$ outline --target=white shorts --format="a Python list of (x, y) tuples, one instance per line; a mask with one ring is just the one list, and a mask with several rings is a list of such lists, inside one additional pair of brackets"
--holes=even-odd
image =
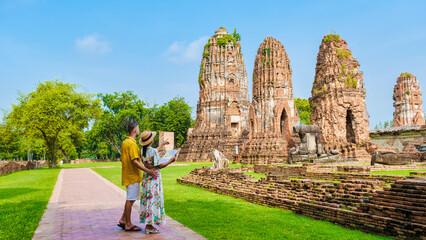
[(140, 184), (141, 183), (137, 182), (136, 183), (126, 186), (127, 192), (126, 196), (126, 200), (134, 201), (139, 200), (140, 190)]

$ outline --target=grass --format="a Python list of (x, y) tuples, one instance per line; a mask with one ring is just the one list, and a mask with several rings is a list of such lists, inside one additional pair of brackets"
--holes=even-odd
[[(364, 233), (360, 231), (346, 229), (325, 221), (319, 221), (306, 217), (296, 215), (290, 211), (253, 204), (243, 200), (210, 192), (200, 188), (178, 184), (176, 179), (187, 174), (196, 167), (211, 166), (212, 163), (191, 163), (187, 165), (170, 166), (162, 170), (166, 213), (172, 218), (209, 239), (389, 239), (384, 237)], [(115, 184), (121, 187), (121, 168), (96, 168), (94, 170)]]
[(253, 176), (256, 180), (257, 179), (266, 178), (266, 175), (264, 174), (252, 172), (244, 172), (244, 174)]
[(310, 179), (302, 178), (292, 177), (288, 179), (293, 180), (304, 180), (319, 181), (331, 182), (336, 183), (340, 183), (342, 182), (338, 180), (324, 179)]
[(422, 172), (426, 171), (426, 169), (419, 169), (417, 170), (397, 170), (379, 171), (371, 171), (370, 174), (375, 175), (393, 175), (406, 176), (410, 176), (410, 172)]
[(53, 169), (41, 168), (37, 170), (28, 170), (13, 173), (0, 177), (0, 239), (31, 239), (46, 208), (59, 173), (60, 169)]
[(119, 161), (115, 162), (101, 162), (89, 163), (71, 164), (67, 163), (62, 165), (59, 165), (59, 168), (87, 168), (106, 167), (116, 167), (121, 166), (121, 162)]

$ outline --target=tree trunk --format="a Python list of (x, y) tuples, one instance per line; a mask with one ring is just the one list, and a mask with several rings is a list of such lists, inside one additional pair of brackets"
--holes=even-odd
[(108, 139), (107, 140), (107, 144), (109, 145), (121, 155), (121, 150), (114, 141), (112, 141)]
[(65, 158), (65, 162), (68, 163), (69, 163), (69, 156), (68, 155), (62, 147), (61, 145), (60, 149), (63, 154)]
[(51, 148), (52, 152), (51, 150), (51, 157), (49, 161), (49, 167), (51, 168), (55, 168), (56, 166), (56, 139), (54, 139)]

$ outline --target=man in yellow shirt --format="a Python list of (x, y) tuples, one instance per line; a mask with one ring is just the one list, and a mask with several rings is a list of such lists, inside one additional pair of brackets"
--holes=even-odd
[(134, 122), (130, 122), (127, 127), (128, 136), (123, 142), (121, 148), (122, 176), (122, 185), (126, 187), (127, 190), (125, 206), (123, 213), (118, 225), (126, 231), (141, 231), (142, 229), (137, 226), (132, 224), (131, 219), (131, 213), (132, 207), (135, 201), (139, 199), (140, 191), (140, 183), (142, 179), (142, 174), (141, 170), (145, 171), (150, 175), (155, 177), (158, 176), (158, 172), (153, 169), (149, 169), (142, 165), (141, 162), (139, 151), (135, 138), (139, 135), (139, 129), (138, 124)]

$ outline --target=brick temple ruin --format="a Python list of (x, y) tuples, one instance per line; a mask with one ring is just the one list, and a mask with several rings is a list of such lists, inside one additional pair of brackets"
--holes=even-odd
[[(323, 38), (319, 48), (314, 80), (309, 100), (311, 107), (311, 126), (298, 126), (298, 115), (294, 101), (292, 83), (292, 71), (288, 54), (280, 41), (272, 37), (267, 37), (260, 45), (255, 60), (253, 74), (252, 103), (249, 102), (247, 74), (239, 40), (239, 35), (229, 34), (225, 28), (219, 28), (204, 47), (198, 80), (200, 86), (196, 125), (188, 135), (188, 139), (181, 149), (178, 161), (214, 161), (212, 150), (216, 149), (222, 152), (228, 159), (246, 164), (274, 164), (285, 163), (362, 161), (369, 162), (375, 150), (389, 150), (375, 141), (371, 141), (369, 128), (369, 116), (366, 105), (366, 91), (362, 73), (359, 69), (360, 65), (354, 57), (345, 40), (338, 35), (328, 34)], [(398, 79), (394, 95), (395, 117), (394, 124), (424, 124), (420, 87), (414, 75), (404, 72)]]
[[(178, 183), (201, 187), (207, 190), (243, 199), (253, 203), (290, 210), (298, 214), (335, 223), (347, 227), (401, 239), (424, 239), (426, 227), (426, 174), (423, 170), (426, 153), (417, 150), (425, 141), (426, 124), (375, 130), (369, 135), (369, 117), (366, 107), (366, 92), (360, 65), (349, 50), (346, 41), (336, 35), (326, 35), (320, 45), (310, 103), (312, 109), (311, 120), (312, 125), (298, 125), (298, 114), (294, 102), (290, 61), (283, 44), (275, 38), (267, 37), (260, 45), (255, 60), (253, 72), (253, 100), (249, 104), (247, 76), (239, 42), (224, 29), (220, 28), (207, 44), (204, 50), (200, 72), (200, 97), (197, 107), (197, 122), (192, 132), (188, 133), (188, 141), (182, 147), (178, 161), (215, 161), (213, 166), (195, 169), (189, 174), (178, 179)], [(420, 90), (413, 76), (403, 75), (398, 81), (395, 97), (400, 112), (411, 116), (411, 120), (399, 121), (424, 121), (412, 110), (407, 114), (407, 103), (413, 110), (421, 109)], [(369, 171), (410, 170), (410, 176), (396, 176), (373, 174)], [(228, 168), (231, 160), (244, 164), (237, 168)], [(265, 175), (260, 180), (252, 177), (253, 173)], [(372, 166), (365, 162), (374, 161), (381, 164)], [(235, 146), (239, 146), (239, 155), (236, 155)]]
[(273, 37), (267, 37), (261, 44), (256, 55), (253, 72), (253, 87), (252, 94), (253, 98), (249, 113), (249, 139), (245, 141), (241, 147), (241, 162), (249, 164), (258, 163), (272, 164), (273, 163), (281, 163), (286, 159), (288, 147), (292, 145), (292, 138), (293, 126), (298, 124), (299, 119), (294, 102), (292, 82), (292, 71), (289, 58), (282, 43)]
[(179, 161), (197, 161), (214, 160), (212, 150), (216, 149), (222, 152), (230, 159), (234, 159), (235, 155), (235, 147), (241, 143), (241, 137), (248, 134), (248, 118), (250, 102), (248, 91), (248, 79), (243, 56), (241, 52), (241, 45), (237, 38), (229, 34), (225, 28), (220, 28), (215, 31), (215, 35), (211, 37), (204, 48), (199, 75), (199, 84), (200, 88), (197, 109), (196, 124), (186, 143), (182, 147), (179, 156)]
[(397, 83), (394, 87), (394, 93), (393, 95), (395, 111), (394, 110), (393, 125), (391, 126), (397, 127), (402, 126), (421, 125), (425, 124), (424, 112), (422, 108), (421, 92), (419, 82), (416, 77), (412, 74), (407, 72), (403, 72), (397, 79)]
[(365, 161), (369, 161), (370, 157), (366, 148), (371, 141), (369, 135), (369, 116), (365, 102), (366, 92), (362, 71), (359, 71), (360, 64), (352, 55), (345, 40), (338, 35), (327, 34), (323, 39), (320, 46), (318, 54), (313, 85), (311, 92), (312, 96), (309, 100), (311, 105), (311, 123), (320, 127), (322, 133), (325, 150), (339, 150), (341, 158), (354, 158)]

